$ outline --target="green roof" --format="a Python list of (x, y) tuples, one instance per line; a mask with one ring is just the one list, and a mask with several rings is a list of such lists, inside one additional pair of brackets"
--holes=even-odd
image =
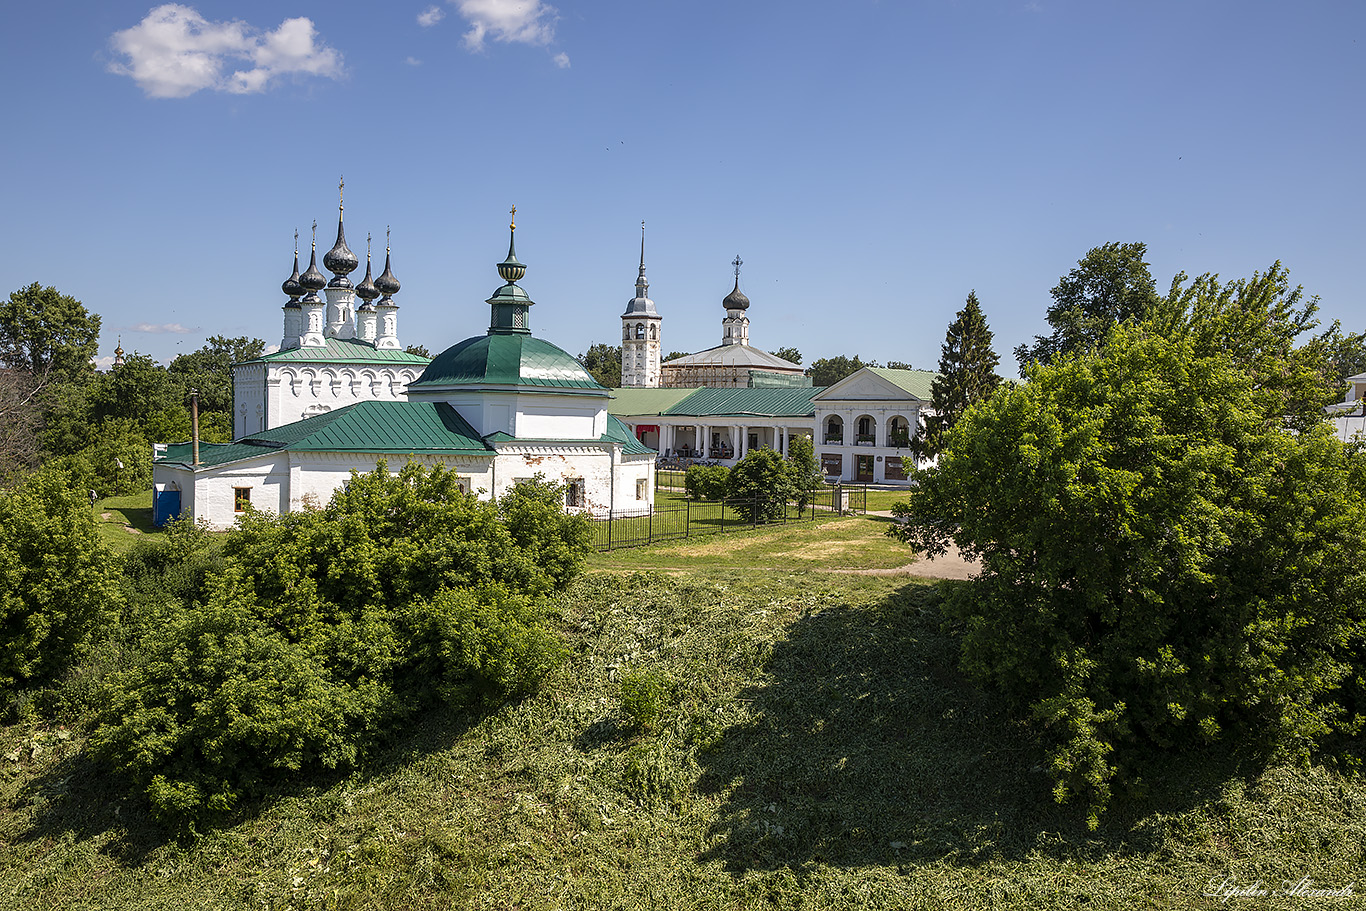
[(602, 439), (607, 442), (619, 442), (623, 444), (623, 452), (627, 454), (655, 454), (655, 451), (639, 441), (627, 425), (609, 413), (607, 432), (603, 434)]
[[(623, 444), (623, 453), (632, 454), (655, 454), (655, 450), (645, 446), (633, 434), (629, 427), (609, 413), (607, 431), (598, 438), (598, 442)], [(515, 437), (503, 431), (495, 431), (485, 436), (485, 441), (492, 443), (573, 443), (583, 444), (591, 440), (558, 438), (554, 439), (528, 438)]]
[(931, 397), (931, 385), (938, 376), (936, 372), (924, 370), (911, 370), (874, 367), (864, 368), (890, 382), (919, 399), (929, 401)]
[(427, 358), (398, 349), (377, 349), (372, 344), (356, 339), (327, 338), (323, 347), (297, 347), (265, 355), (242, 363), (271, 362), (301, 362), (324, 361), (350, 363), (395, 363), (425, 366), (429, 362)]
[[(491, 451), (470, 425), (447, 403), (369, 401), (359, 403), (249, 436), (228, 444), (200, 443), (200, 465), (208, 467), (256, 457), (281, 449), (310, 452), (431, 453), (485, 454)], [(169, 445), (165, 454), (155, 461), (189, 465), (192, 458), (191, 443)]]
[(817, 393), (824, 391), (824, 387), (796, 387), (791, 388), (705, 388), (697, 390), (676, 404), (659, 413), (674, 416), (712, 417), (731, 416), (796, 417), (814, 416), (815, 410), (812, 400)]
[(598, 384), (579, 361), (558, 347), (546, 341), (525, 334), (491, 334), (466, 339), (436, 356), (418, 379), (409, 385), (409, 390), (419, 390), (425, 386), (477, 385), (526, 386), (575, 389), (606, 394), (606, 388)]
[(621, 387), (611, 389), (613, 397), (608, 404), (609, 413), (617, 415), (650, 415), (661, 414), (700, 388)]

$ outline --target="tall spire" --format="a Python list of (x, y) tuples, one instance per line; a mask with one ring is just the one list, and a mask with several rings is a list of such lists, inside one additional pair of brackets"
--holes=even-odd
[(352, 284), (347, 276), (359, 266), (359, 260), (346, 244), (343, 221), (344, 211), (344, 176), (339, 182), (339, 214), (337, 238), (333, 247), (324, 257), (324, 266), (335, 275), (327, 287), (342, 288), (351, 288)]
[(641, 247), (639, 272), (636, 284), (636, 298), (645, 298), (649, 283), (646, 277), (645, 254), (645, 222), (641, 221)]
[(529, 306), (535, 302), (515, 283), (525, 275), (526, 266), (517, 259), (515, 251), (515, 218), (516, 208), (514, 204), (511, 211), (509, 252), (506, 259), (497, 265), (498, 274), (506, 282), (486, 302), (491, 305), (491, 320), (488, 334), (530, 334), (529, 323)]

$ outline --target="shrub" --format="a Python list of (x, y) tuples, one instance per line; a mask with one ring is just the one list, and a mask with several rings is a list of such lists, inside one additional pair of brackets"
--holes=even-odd
[(689, 497), (696, 500), (720, 500), (726, 496), (726, 486), (729, 470), (724, 466), (691, 465), (686, 471), (684, 481), (685, 490)]
[(910, 521), (891, 530), (934, 554), (951, 537), (964, 553), (982, 558), (982, 573), (948, 597), (946, 612), (964, 623), (963, 661), (967, 669), (996, 688), (1048, 731), (1057, 798), (1079, 796), (1090, 805), (1092, 824), (1140, 748), (1174, 749), (1214, 741), (1273, 746), (1298, 754), (1331, 732), (1356, 730), (1360, 709), (1343, 696), (1361, 663), (1351, 649), (1366, 630), (1366, 511), (1361, 502), (1362, 468), (1323, 424), (1291, 434), (1258, 407), (1254, 379), (1220, 355), (1200, 356), (1189, 340), (1170, 341), (1138, 330), (1115, 330), (1103, 354), (1093, 358), (1063, 358), (968, 412), (948, 434), (940, 462), (894, 511)]
[(620, 697), (622, 713), (629, 725), (640, 731), (651, 732), (658, 726), (670, 696), (671, 688), (666, 676), (654, 671), (633, 671), (623, 675), (620, 681)]
[(550, 507), (554, 491), (533, 485), (494, 505), (463, 494), (451, 473), (409, 465), (393, 477), (382, 464), (374, 472), (354, 476), (325, 509), (276, 516), (250, 512), (223, 540), (221, 568), (197, 575), (212, 556), (194, 526), (174, 527), (163, 550), (138, 553), (139, 591), (185, 600), (183, 609), (168, 615), (150, 606), (145, 616), (164, 620), (145, 624), (144, 660), (115, 679), (91, 740), (93, 754), (139, 781), (158, 816), (170, 824), (189, 826), (233, 811), (299, 772), (354, 767), (375, 738), (434, 702), (472, 710), (531, 691), (564, 654), (558, 638), (546, 628), (537, 597), (565, 584), (582, 563), (587, 544), (578, 520), (562, 523)]
[(794, 499), (798, 492), (791, 467), (776, 451), (766, 448), (751, 451), (730, 471), (726, 487), (727, 497), (733, 501), (734, 509), (748, 521), (762, 524), (781, 520), (785, 517), (788, 502)]
[(66, 671), (107, 623), (117, 617), (121, 603), (116, 558), (99, 542), (86, 492), (70, 488), (64, 475), (43, 471), (30, 475), (21, 486), (0, 493), (0, 689), (49, 684)]

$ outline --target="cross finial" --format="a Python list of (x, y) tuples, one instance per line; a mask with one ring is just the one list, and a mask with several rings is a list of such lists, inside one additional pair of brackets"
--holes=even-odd
[(735, 269), (735, 274), (737, 281), (740, 274), (740, 268), (743, 262), (738, 253), (732, 264)]
[(386, 254), (390, 252), (390, 226), (386, 226)]
[(339, 209), (344, 208), (344, 174), (339, 179)]
[(371, 244), (372, 238), (371, 234), (367, 231), (367, 261), (369, 260), (371, 249)]
[(511, 219), (510, 226), (510, 230), (515, 231), (515, 219), (516, 207), (517, 206), (513, 205), (510, 211)]
[(294, 242), (296, 256), (298, 251), (298, 239), (299, 233), (297, 227), (294, 232)]
[(313, 248), (316, 248), (316, 234), (317, 222), (314, 218), (312, 225), (312, 244)]

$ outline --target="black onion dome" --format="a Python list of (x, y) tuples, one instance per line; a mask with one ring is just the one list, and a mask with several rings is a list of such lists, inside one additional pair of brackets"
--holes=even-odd
[(749, 299), (738, 289), (738, 278), (737, 276), (734, 290), (723, 299), (723, 306), (728, 310), (745, 310), (749, 307), (750, 303)]
[(367, 269), (363, 280), (356, 288), (356, 295), (364, 301), (361, 307), (370, 307), (372, 302), (381, 295), (372, 278), (370, 258), (367, 254)]
[(346, 243), (342, 218), (339, 214), (338, 233), (334, 247), (324, 255), (324, 266), (334, 274), (334, 278), (328, 283), (328, 287), (351, 287), (351, 283), (347, 275), (358, 267), (359, 263), (358, 257), (349, 249)]
[(314, 293), (324, 288), (327, 283), (325, 276), (317, 269), (316, 260), (316, 246), (311, 254), (310, 266), (299, 279), (301, 286), (309, 292)]
[(400, 290), (401, 284), (392, 272), (390, 261), (390, 253), (386, 249), (386, 259), (384, 271), (374, 282), (375, 287), (384, 297), (386, 301)]
[(294, 259), (293, 273), (281, 284), (281, 289), (290, 299), (287, 306), (292, 305), (297, 306), (298, 299), (304, 294), (306, 290), (300, 281), (300, 274), (298, 266), (298, 253), (296, 248)]

